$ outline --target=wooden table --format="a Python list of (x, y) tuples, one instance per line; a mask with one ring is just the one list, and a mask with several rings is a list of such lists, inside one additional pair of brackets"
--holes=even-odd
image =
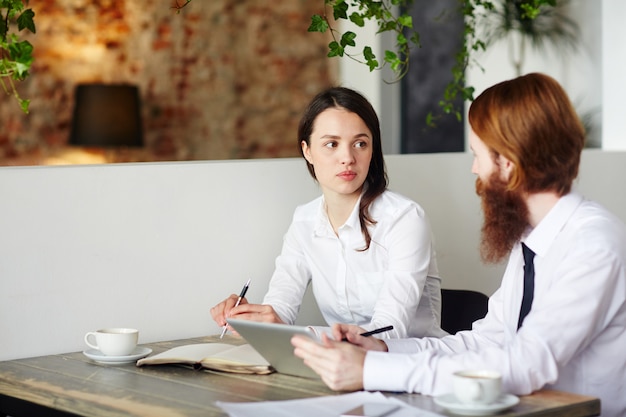
[[(84, 416), (111, 417), (134, 416), (140, 417), (227, 416), (222, 410), (214, 404), (215, 400), (240, 402), (298, 399), (338, 394), (328, 389), (321, 381), (294, 377), (275, 373), (270, 375), (241, 375), (192, 370), (184, 367), (164, 365), (137, 367), (133, 364), (107, 365), (93, 362), (80, 352), (0, 362), (0, 416)], [(579, 417), (600, 415), (600, 400), (595, 398), (554, 391), (542, 391), (523, 397), (518, 405), (498, 416), (558, 416)], [(436, 405), (431, 397), (414, 394), (388, 394), (417, 407), (445, 416), (452, 415)], [(152, 348), (154, 354), (179, 345), (215, 341), (216, 336), (141, 345)], [(228, 336), (222, 341), (238, 343), (238, 339)]]

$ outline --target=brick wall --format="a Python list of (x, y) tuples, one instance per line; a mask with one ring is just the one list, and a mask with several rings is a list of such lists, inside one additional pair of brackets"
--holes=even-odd
[(160, 0), (56, 0), (52, 1), (31, 1), (30, 6), (35, 12), (37, 35), (27, 37), (35, 47), (35, 62), (28, 80), (19, 84), (19, 91), (23, 98), (31, 99), (30, 115), (23, 114), (11, 96), (0, 96), (0, 165), (42, 164), (74, 149), (67, 148), (75, 84), (83, 82), (132, 83), (139, 86), (143, 103), (142, 111), (146, 145), (144, 149), (91, 150), (89, 154), (104, 154), (109, 162), (134, 161), (289, 157), (298, 155), (295, 133), (301, 111), (313, 95), (323, 88), (336, 82), (336, 60), (326, 58), (328, 36), (306, 32), (312, 14), (321, 12), (324, 0), (195, 0), (178, 14), (169, 7), (172, 2)]

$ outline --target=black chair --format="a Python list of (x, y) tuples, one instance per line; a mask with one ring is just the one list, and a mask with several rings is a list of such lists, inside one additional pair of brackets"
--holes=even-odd
[(485, 294), (475, 291), (467, 290), (441, 289), (442, 300), (441, 323), (441, 328), (452, 335), (461, 330), (470, 330), (473, 322), (484, 317), (488, 309), (488, 298)]

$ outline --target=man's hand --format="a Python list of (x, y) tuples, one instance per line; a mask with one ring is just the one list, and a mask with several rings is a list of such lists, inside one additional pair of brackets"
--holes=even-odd
[(332, 333), (335, 340), (343, 340), (345, 339), (352, 344), (363, 348), (366, 350), (381, 351), (386, 352), (388, 349), (384, 341), (374, 337), (364, 337), (359, 335), (365, 331), (360, 327), (355, 325), (343, 324), (335, 324), (332, 328)]
[(303, 359), (305, 364), (314, 370), (328, 387), (337, 391), (355, 391), (363, 388), (363, 368), (366, 352), (363, 348), (350, 343), (333, 341), (326, 334), (322, 334), (321, 343), (299, 336), (294, 336), (290, 342), (295, 347), (294, 354), (298, 357)]

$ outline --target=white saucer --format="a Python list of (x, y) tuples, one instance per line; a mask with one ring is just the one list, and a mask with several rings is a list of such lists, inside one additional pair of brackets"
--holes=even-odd
[(149, 355), (152, 351), (152, 349), (144, 347), (136, 347), (131, 354), (123, 356), (107, 356), (102, 353), (98, 350), (94, 349), (90, 349), (82, 352), (84, 355), (93, 360), (100, 363), (113, 364), (122, 364), (131, 363)]
[(435, 397), (434, 400), (436, 404), (456, 414), (474, 416), (494, 414), (512, 407), (518, 404), (520, 400), (517, 396), (509, 394), (503, 394), (494, 402), (490, 404), (472, 405), (464, 404), (459, 401), (453, 393)]

